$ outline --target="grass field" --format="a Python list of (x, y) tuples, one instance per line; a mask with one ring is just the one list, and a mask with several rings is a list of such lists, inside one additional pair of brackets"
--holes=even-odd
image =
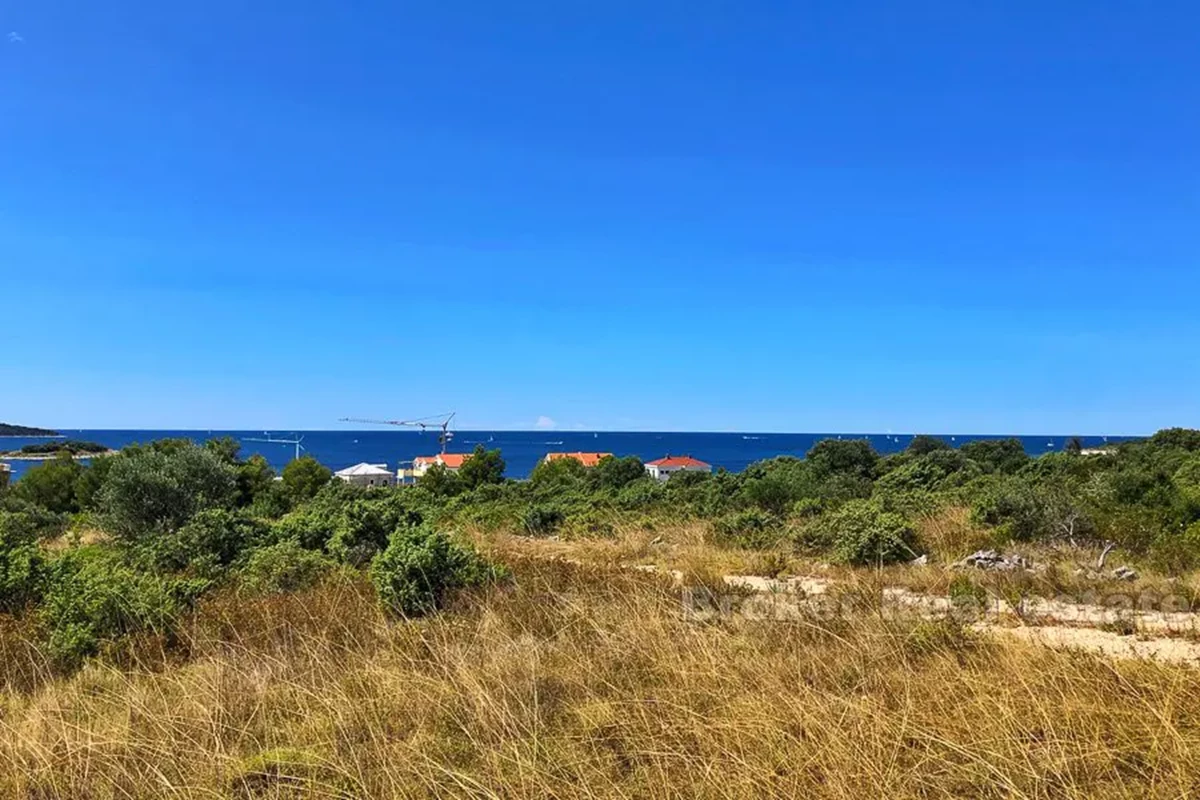
[[(1136, 661), (1117, 661), (981, 637), (953, 622), (861, 612), (834, 618), (756, 621), (733, 617), (698, 623), (681, 613), (680, 592), (664, 577), (619, 568), (627, 556), (654, 552), (643, 536), (577, 547), (496, 537), (489, 547), (514, 569), (510, 585), (459, 598), (448, 612), (414, 622), (388, 622), (365, 581), (345, 574), (305, 593), (244, 598), (231, 590), (205, 599), (174, 643), (147, 635), (68, 678), (52, 676), (20, 628), (0, 632), (5, 688), (0, 715), (0, 796), (42, 798), (275, 797), (786, 797), (1175, 798), (1200, 794), (1200, 679), (1193, 669)], [(704, 549), (684, 528), (664, 535), (679, 542), (672, 556), (690, 565), (688, 581), (702, 583), (740, 556)]]

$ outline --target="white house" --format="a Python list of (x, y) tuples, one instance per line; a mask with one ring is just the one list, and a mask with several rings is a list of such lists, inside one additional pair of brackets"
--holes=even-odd
[(648, 462), (644, 465), (649, 475), (659, 481), (665, 481), (672, 475), (679, 472), (698, 472), (711, 473), (712, 466), (689, 456), (673, 456), (669, 455), (664, 458)]
[(386, 464), (378, 464), (360, 463), (336, 472), (335, 476), (345, 482), (360, 486), (393, 486), (396, 480), (391, 471), (387, 469)]

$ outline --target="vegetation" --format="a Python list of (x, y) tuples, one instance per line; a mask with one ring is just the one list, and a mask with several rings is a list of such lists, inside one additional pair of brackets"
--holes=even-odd
[(40, 437), (59, 436), (60, 434), (56, 431), (41, 428), (17, 425), (13, 424), (0, 422), (0, 436), (19, 437)]
[[(1101, 661), (987, 639), (951, 620), (893, 619), (878, 613), (877, 575), (902, 575), (966, 605), (995, 592), (1016, 599), (1040, 585), (1048, 595), (1089, 579), (1051, 569), (1027, 577), (943, 573), (906, 565), (920, 554), (946, 564), (982, 547), (1076, 549), (1179, 578), (1165, 585), (1191, 602), (1198, 595), (1187, 571), (1200, 567), (1200, 431), (1170, 430), (1097, 456), (1075, 450), (1032, 458), (1006, 440), (952, 446), (920, 436), (906, 452), (881, 457), (864, 441), (821, 441), (803, 458), (771, 458), (740, 473), (682, 474), (660, 484), (633, 458), (606, 458), (590, 470), (570, 458), (538, 466), (528, 481), (504, 480), (502, 454), (479, 447), (458, 472), (433, 469), (415, 486), (360, 488), (332, 479), (329, 470), (307, 455), (276, 473), (262, 458), (241, 459), (236, 441), (157, 440), (82, 464), (64, 455), (34, 467), (0, 496), (0, 675), (5, 725), (0, 727), (0, 796), (195, 796), (583, 795), (826, 796), (1191, 796), (1199, 790), (1198, 683), (1178, 666)], [(622, 568), (631, 561), (677, 568), (688, 586), (725, 586), (720, 577), (737, 570), (768, 576), (796, 574), (796, 563), (816, 564), (847, 582), (867, 613), (773, 622), (688, 619), (670, 582)]]
[(23, 455), (51, 455), (64, 452), (74, 455), (107, 453), (110, 448), (104, 445), (93, 442), (66, 439), (59, 441), (44, 443), (38, 443), (22, 446), (18, 452)]

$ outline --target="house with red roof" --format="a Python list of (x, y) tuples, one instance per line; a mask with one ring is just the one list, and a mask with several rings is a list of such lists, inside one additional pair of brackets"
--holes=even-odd
[(669, 479), (671, 475), (680, 472), (698, 472), (711, 473), (712, 469), (711, 465), (690, 456), (675, 456), (667, 455), (667, 457), (645, 463), (645, 467), (648, 474), (657, 480), (662, 481)]
[(412, 478), (421, 478), (433, 465), (441, 465), (449, 472), (457, 472), (466, 460), (471, 457), (471, 453), (461, 454), (444, 453), (434, 456), (418, 456), (413, 460)]
[(573, 459), (578, 461), (584, 466), (589, 468), (598, 465), (603, 458), (612, 457), (613, 453), (577, 452), (568, 453), (564, 452), (553, 452), (546, 454), (544, 461), (549, 462), (567, 458)]

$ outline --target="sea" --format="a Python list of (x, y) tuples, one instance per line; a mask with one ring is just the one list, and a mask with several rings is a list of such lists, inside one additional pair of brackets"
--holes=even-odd
[[(502, 451), (508, 477), (525, 478), (548, 452), (601, 452), (650, 460), (669, 455), (688, 455), (729, 471), (738, 472), (755, 462), (776, 456), (802, 456), (821, 439), (866, 439), (881, 455), (904, 450), (912, 440), (913, 434), (641, 432), (546, 431), (453, 431), (447, 452), (470, 452), (479, 444)], [(163, 438), (186, 437), (198, 442), (230, 435), (242, 444), (241, 457), (262, 454), (275, 469), (281, 469), (297, 452), (295, 444), (258, 441), (254, 439), (300, 440), (300, 453), (310, 455), (335, 471), (362, 462), (387, 465), (391, 470), (409, 466), (414, 458), (439, 453), (438, 431), (348, 429), (331, 431), (115, 430), (60, 430), (66, 438), (100, 443), (113, 449)], [(1074, 436), (1066, 435), (1026, 436), (945, 434), (938, 437), (955, 447), (974, 440), (1018, 438), (1031, 456), (1063, 449)], [(0, 451), (15, 450), (27, 444), (53, 441), (45, 438), (0, 437)], [(1084, 447), (1096, 447), (1134, 437), (1080, 436)], [(15, 478), (38, 462), (10, 461)]]

